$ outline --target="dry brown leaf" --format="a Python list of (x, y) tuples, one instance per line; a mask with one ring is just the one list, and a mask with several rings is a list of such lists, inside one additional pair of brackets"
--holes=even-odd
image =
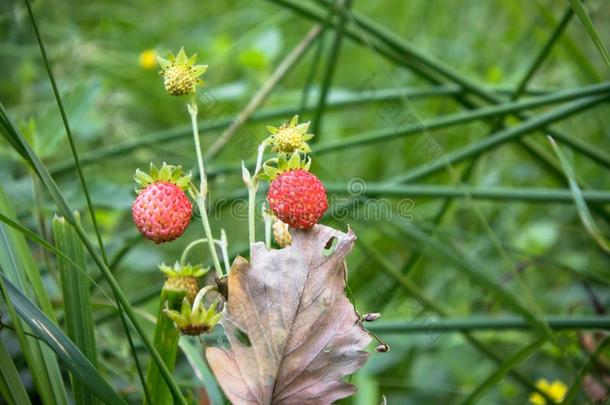
[[(371, 339), (361, 325), (353, 307), (345, 295), (345, 259), (357, 237), (350, 231), (343, 233), (322, 225), (317, 225), (309, 230), (292, 230), (293, 245), (280, 250), (268, 250), (262, 242), (252, 245), (252, 266), (240, 256), (236, 259), (228, 278), (228, 301), (224, 312), (223, 325), (231, 347), (227, 349), (207, 348), (206, 356), (214, 373), (227, 396), (235, 404), (329, 404), (336, 400), (353, 394), (356, 388), (342, 380), (345, 376), (353, 373), (364, 364), (368, 356), (364, 349)], [(325, 246), (334, 240), (333, 247), (325, 250)]]

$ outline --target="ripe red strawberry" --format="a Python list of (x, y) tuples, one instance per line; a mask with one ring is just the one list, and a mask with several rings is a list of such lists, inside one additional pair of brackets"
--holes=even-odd
[(171, 241), (181, 236), (189, 224), (192, 211), (192, 206), (184, 191), (190, 181), (190, 176), (181, 177), (181, 169), (164, 163), (162, 168), (158, 171), (152, 164), (150, 176), (138, 170), (135, 177), (136, 181), (145, 188), (138, 190), (139, 194), (132, 206), (132, 214), (134, 222), (139, 231), (147, 238), (158, 244)]
[(294, 228), (308, 229), (318, 222), (328, 207), (325, 188), (316, 176), (302, 169), (297, 169), (285, 172), (276, 177), (271, 183), (269, 189), (267, 197), (268, 202), (271, 209), (279, 219)]

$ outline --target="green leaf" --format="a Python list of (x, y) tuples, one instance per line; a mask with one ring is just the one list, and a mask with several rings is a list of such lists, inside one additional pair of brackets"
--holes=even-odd
[[(78, 268), (86, 269), (83, 245), (73, 228), (67, 224), (64, 218), (55, 217), (52, 222), (53, 236), (57, 247), (78, 264), (77, 268), (63, 258), (58, 258), (58, 267), (61, 278), (65, 318), (65, 326), (68, 336), (91, 363), (95, 368), (97, 363), (97, 353), (94, 332), (94, 327), (89, 289), (89, 281), (84, 273), (79, 272)], [(72, 377), (74, 400), (76, 404), (91, 404), (95, 403), (93, 392)]]
[(595, 222), (589, 210), (582, 192), (577, 182), (575, 173), (568, 159), (551, 136), (547, 136), (555, 152), (559, 159), (568, 181), (581, 222), (586, 230), (601, 249), (607, 253), (610, 253), (610, 242), (603, 234)]
[(6, 277), (2, 275), (0, 282), (5, 299), (10, 300), (20, 318), (31, 328), (33, 334), (37, 336), (51, 348), (70, 371), (72, 375), (93, 392), (103, 401), (110, 404), (126, 404), (126, 402), (102, 377), (93, 365), (55, 323), (54, 323), (27, 297)]
[[(174, 371), (180, 334), (173, 321), (164, 309), (172, 310), (177, 309), (183, 301), (185, 294), (183, 291), (178, 292), (176, 291), (163, 289), (161, 295), (157, 319), (155, 324), (154, 341), (154, 345), (162, 357), (165, 364), (170, 372)], [(154, 362), (149, 362), (148, 369), (146, 375), (146, 384), (150, 393), (150, 398), (159, 404), (172, 403), (172, 397), (170, 389), (163, 379), (161, 372)]]
[(213, 374), (204, 360), (202, 345), (194, 342), (193, 340), (186, 337), (183, 337), (179, 342), (179, 346), (192, 368), (196, 378), (206, 390), (207, 395), (212, 405), (224, 405), (226, 400)]
[(31, 404), (20, 378), (17, 370), (8, 351), (7, 350), (2, 339), (0, 339), (0, 394), (10, 405), (26, 405)]
[(580, 0), (569, 0), (571, 5), (581, 22), (584, 26), (605, 62), (608, 67), (610, 67), (610, 56), (602, 40), (586, 10), (584, 6)]
[[(108, 282), (116, 299), (120, 303), (119, 310), (124, 310), (134, 326), (140, 338), (163, 374), (164, 378), (171, 388), (175, 400), (182, 404), (187, 404), (176, 382), (165, 366), (161, 357), (142, 328), (130, 303), (114, 277), (104, 259), (89, 240), (87, 234), (80, 224), (75, 222), (74, 216), (55, 182), (44, 165), (33, 151), (23, 136), (9, 118), (5, 107), (0, 102), (0, 126), (1, 134), (7, 138), (18, 150), (34, 171), (39, 176), (60, 212), (75, 229), (89, 254)], [(125, 322), (123, 322), (124, 329), (130, 342), (129, 330)], [(61, 383), (52, 387), (64, 387)]]
[[(40, 305), (49, 316), (54, 318), (53, 310), (43, 285), (38, 269), (23, 235), (15, 230), (0, 224), (0, 272)], [(53, 353), (36, 339), (26, 336), (26, 327), (17, 320), (14, 325), (22, 352), (32, 376), (35, 385), (43, 403), (51, 405), (68, 403), (65, 388), (57, 361)], [(3, 190), (0, 185), (0, 214), (14, 220), (15, 215)], [(18, 319), (12, 311), (12, 307), (7, 300), (7, 306), (12, 319)]]

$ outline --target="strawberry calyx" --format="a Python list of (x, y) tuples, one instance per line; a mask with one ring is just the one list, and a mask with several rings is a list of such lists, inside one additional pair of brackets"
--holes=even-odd
[(181, 166), (170, 165), (164, 162), (159, 170), (153, 163), (150, 163), (150, 167), (149, 174), (139, 169), (136, 169), (134, 179), (139, 186), (136, 190), (137, 195), (152, 184), (161, 182), (173, 184), (179, 187), (183, 192), (191, 187), (191, 173), (184, 175)]
[(205, 268), (200, 265), (193, 265), (189, 263), (183, 264), (178, 263), (180, 262), (175, 262), (173, 266), (169, 266), (163, 263), (159, 266), (159, 270), (163, 273), (169, 278), (178, 277), (191, 277), (198, 278), (204, 276), (209, 270), (209, 268)]
[(311, 158), (306, 155), (302, 155), (299, 151), (295, 151), (290, 155), (281, 153), (275, 158), (270, 159), (263, 163), (261, 172), (256, 176), (261, 180), (272, 181), (283, 173), (293, 170), (300, 170), (309, 171), (311, 164)]
[(210, 270), (199, 265), (186, 264), (182, 265), (177, 262), (172, 266), (168, 266), (163, 263), (159, 266), (159, 270), (164, 273), (167, 277), (162, 290), (184, 293), (189, 301), (192, 303), (199, 289), (197, 279), (205, 275)]
[(192, 303), (185, 298), (182, 302), (180, 310), (174, 310), (167, 307), (164, 311), (169, 318), (173, 321), (182, 334), (194, 336), (204, 333), (210, 333), (220, 321), (222, 317), (222, 313), (217, 310), (220, 302), (219, 297), (215, 299), (210, 306), (206, 308), (203, 299), (208, 292), (215, 291), (215, 287), (207, 286), (199, 290)]

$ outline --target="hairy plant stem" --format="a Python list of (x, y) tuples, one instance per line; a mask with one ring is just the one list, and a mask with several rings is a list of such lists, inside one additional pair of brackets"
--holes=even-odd
[(248, 189), (248, 214), (249, 244), (251, 245), (256, 242), (255, 231), (256, 233), (255, 224), (256, 196), (259, 184), (257, 177), (262, 167), (262, 161), (267, 142), (264, 141), (258, 146), (256, 164), (253, 177), (246, 168), (244, 162), (242, 162), (242, 178)]
[(228, 251), (228, 241), (225, 230), (221, 228), (221, 238), (219, 246), (221, 247), (221, 251), (225, 267), (225, 271), (227, 275), (228, 274), (230, 270), (230, 265)]
[(261, 212), (264, 220), (265, 230), (265, 243), (267, 248), (271, 250), (271, 239), (272, 229), (273, 217), (269, 214), (268, 213), (264, 203), (261, 207)]
[(256, 184), (248, 187), (248, 211), (249, 233), (249, 242), (251, 246), (255, 242), (255, 207), (256, 195), (258, 187), (258, 184)]
[(208, 245), (218, 279), (224, 276), (214, 244), (214, 240), (210, 226), (205, 201), (207, 194), (207, 181), (199, 137), (197, 117), (198, 111), (195, 101), (186, 105), (191, 119), (192, 127), (200, 178), (200, 184), (199, 189), (195, 195), (195, 201), (200, 213), (205, 234), (207, 238)]
[[(181, 256), (180, 263), (181, 266), (184, 266), (186, 264), (186, 260), (191, 250), (198, 245), (205, 243), (207, 244), (208, 242), (208, 238), (199, 238), (201, 239), (197, 239), (189, 244), (184, 250)], [(213, 240), (214, 243), (218, 245), (221, 249), (225, 250), (227, 249), (223, 249), (223, 241), (221, 240)]]

